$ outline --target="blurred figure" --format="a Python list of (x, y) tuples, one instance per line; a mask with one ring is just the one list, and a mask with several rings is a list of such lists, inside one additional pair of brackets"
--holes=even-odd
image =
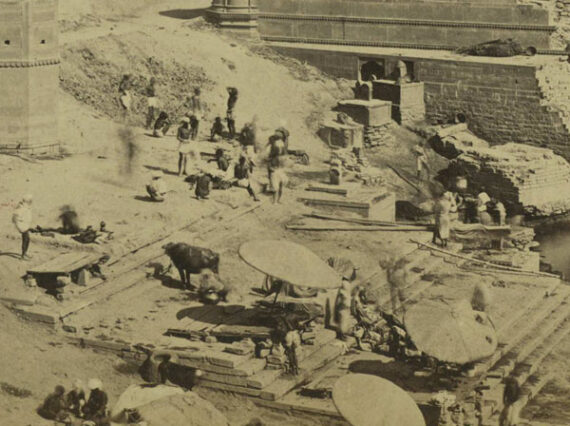
[(429, 179), (430, 169), (426, 150), (423, 141), (420, 141), (414, 148), (414, 153), (416, 157), (416, 172), (418, 181), (423, 181), (424, 170), (426, 174), (426, 180)]
[(198, 134), (200, 121), (203, 120), (204, 116), (201, 99), (201, 90), (198, 86), (194, 89), (194, 93), (191, 99), (191, 105), (192, 115), (196, 118), (195, 131), (196, 135)]
[(76, 234), (80, 232), (81, 228), (79, 222), (78, 214), (72, 206), (68, 205), (65, 205), (60, 208), (60, 213), (59, 218), (61, 222), (62, 226), (61, 231), (62, 234)]
[(124, 162), (121, 166), (121, 173), (129, 175), (132, 173), (133, 164), (136, 158), (138, 150), (136, 143), (136, 137), (132, 129), (128, 127), (119, 128), (118, 135), (123, 145), (124, 153)]
[(119, 85), (119, 95), (120, 103), (126, 113), (128, 111), (131, 109), (132, 99), (131, 92), (132, 82), (130, 74), (124, 74)]
[(155, 113), (159, 106), (158, 101), (156, 85), (156, 81), (155, 77), (151, 77), (149, 84), (146, 88), (147, 109), (146, 126), (147, 129), (150, 129), (155, 119)]
[(165, 200), (165, 196), (167, 192), (166, 184), (162, 178), (164, 173), (160, 170), (155, 170), (157, 171), (153, 171), (151, 181), (146, 187), (147, 193), (151, 197), (152, 201), (161, 202)]
[(504, 408), (500, 415), (499, 420), (500, 426), (515, 426), (519, 424), (519, 413), (521, 408), (515, 404), (519, 399), (521, 395), (520, 385), (515, 379), (510, 377), (505, 379), (505, 384), (503, 398)]
[(28, 260), (32, 258), (27, 254), (30, 243), (30, 231), (32, 219), (32, 195), (28, 194), (23, 197), (13, 213), (12, 220), (16, 228), (21, 235), (22, 244), (21, 247), (21, 260)]

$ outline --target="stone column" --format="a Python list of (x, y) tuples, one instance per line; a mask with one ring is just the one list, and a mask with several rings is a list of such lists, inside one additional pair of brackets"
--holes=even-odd
[(0, 0), (0, 151), (17, 152), (36, 154), (58, 151), (59, 142), (58, 138), (57, 101), (59, 81), (59, 60), (57, 11), (58, 7), (57, 0), (22, 0), (18, 2), (7, 0)]
[(207, 11), (207, 17), (218, 25), (223, 28), (244, 29), (253, 29), (257, 28), (258, 9), (257, 0), (213, 0), (211, 6)]

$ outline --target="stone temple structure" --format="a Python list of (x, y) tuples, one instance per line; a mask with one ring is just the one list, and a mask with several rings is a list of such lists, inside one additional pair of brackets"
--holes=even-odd
[(58, 23), (57, 18), (58, 4), (57, 0), (0, 0), (0, 152), (19, 152), (31, 154), (40, 154), (56, 151), (58, 147), (57, 98), (59, 79)]
[[(257, 28), (261, 39), (280, 53), (298, 58), (332, 75), (354, 80), (360, 77), (367, 82), (373, 74), (377, 81), (372, 83), (375, 99), (392, 102), (394, 120), (406, 122), (406, 114), (425, 107), (425, 118), (431, 123), (444, 122), (460, 114), (465, 117), (472, 132), (493, 144), (514, 142), (548, 147), (570, 160), (570, 65), (567, 61), (568, 54), (561, 50), (559, 35), (563, 23), (559, 11), (570, 14), (570, 4), (562, 3), (555, 8), (548, 6), (554, 2), (526, 0), (258, 0)], [(467, 56), (453, 52), (458, 48), (496, 40), (512, 38), (524, 48), (533, 47), (539, 52), (537, 56), (493, 57)], [(403, 93), (396, 87), (386, 90), (390, 77), (403, 61), (414, 84), (423, 83), (423, 101), (419, 99), (405, 111), (399, 99)]]

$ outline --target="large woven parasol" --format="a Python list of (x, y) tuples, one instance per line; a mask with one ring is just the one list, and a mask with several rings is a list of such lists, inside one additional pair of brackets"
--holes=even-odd
[(339, 288), (343, 279), (323, 260), (304, 246), (285, 240), (257, 240), (244, 243), (239, 249), (239, 255), (248, 264), (259, 271), (270, 276), (297, 286), (325, 289)]
[(404, 390), (387, 380), (376, 376), (365, 374), (348, 374), (337, 381), (333, 388), (333, 401), (340, 414), (353, 426), (425, 426), (425, 420), (415, 401)]
[(201, 398), (195, 393), (171, 386), (161, 385), (153, 387), (148, 386), (132, 385), (120, 397), (111, 414), (111, 426), (131, 424), (127, 420), (123, 409), (136, 409), (142, 418), (149, 425), (172, 426), (184, 425), (193, 426), (229, 426), (228, 419), (209, 402)]
[(497, 337), (495, 328), (485, 313), (473, 310), (468, 302), (448, 303), (442, 301), (424, 300), (415, 305), (406, 312), (404, 322), (407, 331), (418, 350), (441, 361), (463, 364), (483, 359), (493, 354), (497, 347)]

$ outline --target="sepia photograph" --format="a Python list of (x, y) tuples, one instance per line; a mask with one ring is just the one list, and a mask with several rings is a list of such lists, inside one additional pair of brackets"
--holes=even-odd
[(0, 426), (570, 426), (570, 0), (0, 0)]

